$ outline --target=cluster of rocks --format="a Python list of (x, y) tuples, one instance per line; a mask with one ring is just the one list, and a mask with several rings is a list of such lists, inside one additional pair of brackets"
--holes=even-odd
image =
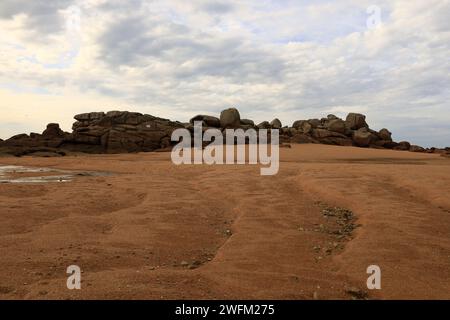
[(348, 114), (345, 120), (341, 119), (334, 115), (329, 115), (325, 118), (320, 119), (298, 120), (293, 123), (291, 127), (287, 126), (283, 126), (279, 119), (275, 119), (270, 122), (266, 120), (256, 125), (252, 120), (246, 119), (241, 119), (238, 109), (233, 108), (222, 111), (219, 118), (208, 115), (198, 115), (191, 119), (190, 122), (186, 127), (192, 129), (194, 121), (203, 121), (203, 126), (206, 130), (209, 127), (225, 129), (228, 128), (239, 128), (246, 129), (253, 128), (257, 130), (262, 129), (280, 129), (280, 142), (285, 143), (317, 143), (333, 145), (379, 148), (420, 152), (433, 152), (439, 149), (426, 149), (416, 145), (412, 145), (407, 141), (394, 142), (392, 138), (392, 134), (389, 130), (384, 128), (378, 131), (370, 129), (366, 121), (366, 115), (355, 113)]
[(449, 156), (450, 149), (425, 149), (405, 141), (399, 142), (394, 142), (388, 129), (376, 131), (369, 128), (364, 115), (356, 113), (349, 113), (344, 121), (334, 115), (329, 115), (325, 118), (319, 119), (297, 120), (290, 126), (283, 126), (279, 119), (275, 119), (270, 122), (266, 121), (256, 124), (250, 119), (241, 119), (239, 111), (233, 107), (222, 111), (219, 117), (208, 115), (198, 115), (192, 118), (189, 123), (183, 123), (134, 112), (118, 111), (85, 113), (76, 115), (71, 133), (63, 132), (57, 123), (50, 123), (42, 134), (33, 133), (16, 135), (5, 141), (0, 140), (0, 153), (7, 153), (17, 155), (33, 154), (37, 153), (63, 155), (68, 152), (99, 153), (115, 153), (144, 152), (165, 149), (170, 149), (173, 144), (170, 138), (173, 131), (179, 128), (194, 129), (194, 122), (201, 121), (204, 129), (215, 128), (223, 130), (230, 128), (241, 128), (245, 130), (252, 128), (256, 130), (268, 129), (269, 133), (273, 129), (279, 129), (281, 143), (316, 143), (345, 146), (351, 146), (405, 150), (416, 152), (437, 152)]
[(63, 132), (57, 124), (49, 124), (42, 134), (33, 133), (16, 135), (7, 140), (0, 143), (0, 151), (17, 155), (29, 154), (39, 152), (55, 153), (68, 152), (99, 153), (120, 153), (153, 151), (159, 149), (170, 147), (171, 143), (170, 138), (173, 130), (185, 127), (180, 123), (139, 113), (122, 111), (111, 111), (106, 113), (102, 112), (96, 112), (80, 114), (74, 117), (77, 121), (73, 124), (72, 133)]

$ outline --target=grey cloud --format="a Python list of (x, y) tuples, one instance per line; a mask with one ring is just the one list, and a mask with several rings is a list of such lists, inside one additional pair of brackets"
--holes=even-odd
[[(157, 20), (143, 16), (139, 16), (131, 18), (127, 18), (114, 23), (99, 39), (101, 50), (99, 59), (105, 61), (112, 67), (123, 65), (138, 67), (144, 67), (154, 61), (167, 62), (172, 68), (170, 75), (181, 81), (207, 76), (228, 78), (235, 82), (262, 82), (281, 81), (284, 69), (284, 61), (273, 53), (259, 48), (252, 43), (248, 43), (243, 39), (237, 37), (220, 39), (206, 33), (198, 32), (185, 26), (166, 21)], [(161, 34), (161, 27), (165, 29)]]
[(24, 0), (2, 0), (0, 3), (0, 18), (5, 19), (10, 19), (16, 15), (21, 14), (25, 14), (28, 16), (27, 25), (27, 29), (37, 35), (44, 36), (51, 33), (55, 33), (61, 31), (64, 26), (65, 21), (64, 20), (59, 13), (59, 10), (66, 9), (75, 2), (72, 0), (53, 0), (55, 1), (37, 0), (30, 1)]
[(234, 11), (235, 9), (234, 5), (228, 1), (229, 2), (221, 1), (208, 1), (201, 5), (201, 9), (209, 13), (216, 14), (224, 14), (229, 13)]

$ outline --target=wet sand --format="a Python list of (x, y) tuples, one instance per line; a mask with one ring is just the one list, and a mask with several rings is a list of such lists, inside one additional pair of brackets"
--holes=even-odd
[[(277, 176), (260, 176), (259, 165), (172, 165), (169, 153), (150, 153), (115, 155), (76, 156), (57, 158), (0, 158), (0, 164), (39, 167), (61, 170), (110, 172), (107, 176), (75, 176), (72, 181), (41, 183), (0, 183), (0, 299), (267, 299), (355, 299), (349, 288), (359, 289), (373, 299), (450, 299), (450, 160), (439, 155), (318, 145), (294, 145), (280, 150), (280, 170)], [(354, 212), (356, 229), (342, 237), (331, 232), (342, 227), (337, 220), (323, 215), (327, 207), (345, 208)], [(81, 290), (68, 290), (66, 268), (74, 263), (83, 270)], [(381, 290), (367, 290), (368, 265), (378, 265), (381, 269)]]

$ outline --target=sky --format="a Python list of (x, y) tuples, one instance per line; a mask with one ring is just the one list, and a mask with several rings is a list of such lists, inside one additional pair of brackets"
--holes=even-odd
[(344, 118), (349, 111), (366, 114), (369, 125), (374, 129), (388, 128), (396, 141), (406, 140), (424, 146), (450, 147), (450, 0), (423, 0), (359, 1), (253, 0), (230, 1), (220, 0), (127, 0), (0, 0), (0, 138), (4, 139), (19, 133), (42, 132), (48, 122), (59, 122), (65, 131), (71, 131), (74, 115), (82, 112), (119, 110), (136, 111), (174, 120), (187, 121), (196, 114), (218, 115), (224, 108), (237, 107), (242, 117), (260, 121), (278, 118), (287, 126), (296, 120), (323, 117), (331, 113)]

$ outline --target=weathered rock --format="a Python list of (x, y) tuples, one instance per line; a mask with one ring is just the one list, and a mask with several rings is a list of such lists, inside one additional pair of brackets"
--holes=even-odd
[[(167, 147), (168, 143), (168, 138), (175, 129), (184, 127), (183, 124), (151, 116), (133, 112), (119, 111), (111, 111), (105, 114), (103, 113), (90, 113), (77, 116), (78, 120), (73, 126), (74, 133), (66, 138), (63, 147), (72, 151), (87, 152), (93, 152), (97, 153), (102, 152), (112, 153), (129, 152), (151, 151)], [(219, 119), (208, 116), (200, 116), (205, 125), (220, 125)]]
[(353, 144), (352, 140), (350, 138), (346, 137), (345, 138), (341, 137), (327, 137), (319, 140), (322, 144), (334, 145), (343, 146), (352, 146)]
[(371, 143), (373, 138), (371, 137), (373, 136), (365, 127), (359, 129), (353, 133), (353, 141), (357, 146), (362, 147), (368, 147)]
[(60, 138), (64, 137), (65, 134), (64, 133), (60, 128), (59, 124), (55, 123), (51, 123), (49, 124), (48, 124), (46, 129), (42, 134), (43, 137), (48, 138)]
[(330, 131), (325, 129), (321, 129), (319, 128), (317, 129), (313, 129), (312, 132), (312, 136), (317, 139), (321, 139), (331, 137), (336, 137), (345, 139), (347, 138), (345, 135), (335, 132)]
[(320, 120), (318, 119), (310, 119), (306, 121), (313, 127), (311, 128), (316, 128), (320, 126), (322, 124)]
[(242, 126), (243, 125), (254, 127), (255, 125), (254, 121), (249, 119), (241, 119), (240, 121)]
[(398, 144), (392, 141), (384, 140), (378, 140), (372, 143), (374, 144), (374, 145), (382, 148), (391, 149), (395, 148)]
[(293, 128), (288, 128), (284, 127), (286, 128), (281, 128), (280, 131), (280, 135), (288, 136), (292, 136), (291, 134), (291, 130), (289, 130)]
[[(233, 108), (222, 111), (220, 119), (212, 116), (198, 115), (191, 119), (190, 123), (173, 122), (169, 120), (135, 112), (119, 111), (85, 113), (76, 115), (72, 133), (64, 133), (57, 123), (50, 123), (42, 134), (34, 133), (16, 135), (5, 141), (0, 139), (0, 153), (14, 154), (18, 155), (27, 154), (35, 154), (44, 156), (63, 155), (65, 151), (93, 153), (112, 153), (169, 150), (172, 145), (176, 143), (171, 141), (170, 136), (175, 129), (184, 128), (193, 131), (193, 121), (201, 121), (204, 131), (210, 128), (238, 128), (246, 129), (255, 128), (254, 121), (247, 119), (241, 119), (238, 110)], [(292, 128), (282, 126), (281, 121), (274, 119), (271, 123), (264, 121), (256, 127), (260, 129), (280, 129), (280, 143), (318, 143), (347, 146), (354, 145), (362, 147), (383, 148), (421, 152), (449, 154), (450, 149), (424, 148), (404, 142), (397, 143), (392, 141), (391, 132), (385, 128), (377, 132), (369, 128), (362, 114), (350, 113), (344, 121), (333, 115), (329, 115), (325, 118), (295, 121)], [(55, 153), (54, 150), (58, 150), (62, 153)]]
[(228, 108), (230, 109), (223, 110), (220, 115), (220, 126), (223, 128), (238, 128), (240, 125), (240, 116), (239, 111), (235, 108)]
[(356, 113), (349, 113), (346, 118), (346, 122), (348, 127), (353, 130), (357, 130), (361, 128), (368, 128), (368, 126), (365, 120), (366, 118), (366, 116), (362, 114)]
[(392, 141), (392, 134), (388, 129), (384, 128), (378, 132), (378, 136), (379, 136), (381, 140), (390, 141)]
[(424, 148), (417, 145), (411, 145), (409, 151), (414, 152), (425, 152), (425, 149)]
[(86, 113), (75, 115), (74, 118), (79, 121), (90, 121), (100, 119), (105, 116), (104, 112), (92, 112), (90, 113)]
[(289, 135), (292, 136), (297, 135), (295, 134), (301, 133), (300, 131), (295, 128), (288, 128), (289, 132)]
[(277, 119), (272, 120), (270, 123), (271, 127), (274, 129), (280, 129), (282, 126), (282, 124), (280, 120), (276, 118)]
[(259, 124), (257, 126), (258, 129), (270, 129), (271, 127), (270, 123), (268, 121), (264, 121)]
[(296, 120), (292, 125), (292, 127), (298, 129), (300, 127), (301, 127), (302, 124), (308, 120)]
[(198, 115), (189, 120), (191, 124), (194, 124), (194, 121), (202, 121), (209, 127), (214, 127), (218, 128), (221, 126), (220, 119), (216, 117), (205, 115)]
[(332, 114), (328, 114), (330, 115), (327, 115), (327, 119), (330, 120), (338, 120), (336, 119), (342, 120), (336, 116)]
[(344, 121), (340, 119), (333, 119), (329, 121), (328, 120), (327, 126), (326, 126), (329, 131), (337, 132), (343, 134), (345, 134), (346, 130), (346, 125)]
[(399, 142), (397, 146), (392, 149), (396, 150), (407, 151), (409, 150), (411, 146), (409, 142), (405, 141), (400, 141), (402, 142)]
[(19, 135), (15, 135), (5, 141), (9, 141), (20, 140), (25, 139), (30, 137), (26, 134), (17, 134)]
[(311, 143), (315, 143), (315, 144), (319, 143), (319, 142), (310, 136), (305, 134), (299, 133), (297, 133), (291, 137), (290, 142), (295, 143), (304, 144)]
[(311, 132), (313, 127), (307, 120), (298, 120), (293, 123), (293, 128), (294, 128), (305, 134), (307, 134)]

